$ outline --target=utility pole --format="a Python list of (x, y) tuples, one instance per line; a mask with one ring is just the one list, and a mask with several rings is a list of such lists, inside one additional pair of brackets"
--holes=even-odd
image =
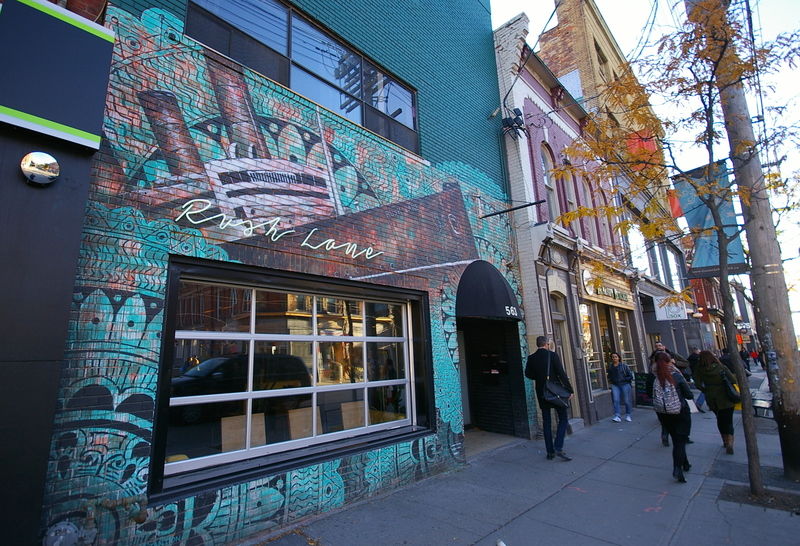
[[(741, 65), (741, 61), (731, 43), (726, 43), (715, 83), (719, 92), (736, 180), (743, 196), (742, 205), (751, 263), (751, 282), (759, 316), (758, 331), (767, 359), (767, 369), (773, 394), (773, 414), (778, 425), (785, 478), (800, 481), (800, 375), (798, 371), (798, 352), (781, 255), (768, 194), (743, 86), (740, 81), (725, 81), (726, 76), (737, 72), (724, 68)], [(686, 0), (690, 21), (700, 26), (706, 18), (698, 13), (693, 16), (692, 9), (703, 11), (702, 2)], [(723, 24), (728, 25), (728, 0), (714, 0), (724, 12)], [(747, 385), (744, 374), (737, 374), (740, 385)], [(713, 3), (705, 2), (708, 8), (716, 7)]]

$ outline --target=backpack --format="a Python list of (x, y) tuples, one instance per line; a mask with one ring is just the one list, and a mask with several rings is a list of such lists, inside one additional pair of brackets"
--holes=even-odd
[(675, 385), (666, 382), (662, 388), (661, 383), (656, 377), (653, 386), (653, 405), (656, 412), (668, 414), (679, 414), (681, 410), (682, 404), (681, 399), (676, 389)]

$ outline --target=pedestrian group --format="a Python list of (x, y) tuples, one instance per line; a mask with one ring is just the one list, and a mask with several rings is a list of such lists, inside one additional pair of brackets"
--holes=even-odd
[[(715, 414), (722, 441), (727, 454), (734, 454), (733, 410), (738, 400), (738, 387), (729, 351), (724, 348), (720, 359), (710, 351), (692, 347), (690, 356), (686, 358), (672, 352), (660, 341), (655, 343), (653, 352), (650, 356), (650, 370), (653, 380), (650, 392), (654, 409), (661, 425), (661, 444), (668, 447), (672, 439), (673, 478), (680, 483), (686, 483), (685, 474), (691, 467), (686, 451), (686, 445), (691, 443), (691, 413), (697, 411), (705, 413), (704, 404)], [(542, 425), (547, 459), (573, 460), (563, 449), (568, 423), (568, 406), (574, 392), (558, 354), (550, 349), (550, 340), (544, 335), (536, 338), (537, 350), (528, 357), (524, 375), (535, 382), (535, 391), (542, 418)], [(634, 374), (617, 352), (609, 352), (610, 361), (606, 373), (612, 396), (614, 422), (621, 422), (623, 405), (625, 410), (624, 419), (628, 422), (632, 421), (632, 386), (635, 380)], [(750, 357), (756, 363), (762, 360), (757, 352), (749, 353), (743, 350), (740, 354), (748, 376), (750, 371)], [(552, 425), (552, 411), (556, 412), (556, 433), (554, 439)], [(700, 391), (695, 402), (690, 382)]]

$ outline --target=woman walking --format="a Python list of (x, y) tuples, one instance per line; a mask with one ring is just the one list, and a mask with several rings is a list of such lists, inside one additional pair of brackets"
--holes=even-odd
[(714, 354), (707, 350), (701, 352), (695, 375), (695, 384), (705, 395), (707, 404), (716, 416), (718, 428), (727, 454), (733, 454), (734, 435), (733, 420), (734, 403), (728, 396), (724, 377), (732, 384), (736, 384), (736, 377), (720, 361)]
[(659, 352), (654, 355), (655, 377), (653, 388), (653, 404), (659, 420), (672, 438), (673, 477), (680, 483), (686, 482), (683, 472), (691, 468), (686, 453), (686, 445), (688, 441), (691, 427), (691, 421), (690, 410), (686, 401), (693, 398), (692, 392), (682, 374), (672, 363), (672, 358), (667, 352)]
[(610, 352), (611, 362), (607, 369), (607, 377), (612, 393), (612, 398), (614, 413), (613, 422), (621, 422), (621, 401), (624, 402), (626, 413), (625, 420), (629, 422), (632, 421), (631, 414), (631, 384), (634, 378), (633, 374), (626, 364), (622, 363), (619, 353)]

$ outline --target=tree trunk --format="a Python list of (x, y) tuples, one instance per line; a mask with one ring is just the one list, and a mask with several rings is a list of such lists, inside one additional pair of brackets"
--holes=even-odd
[[(755, 146), (756, 142), (742, 84), (716, 81), (720, 93), (723, 113), (738, 187), (748, 189), (749, 198), (742, 201), (752, 269), (750, 273), (754, 292), (758, 293), (758, 302), (769, 302), (758, 310), (762, 321), (759, 327), (762, 349), (766, 351), (768, 374), (776, 373), (777, 381), (772, 382), (774, 415), (778, 425), (785, 477), (795, 481), (800, 480), (800, 375), (798, 371), (798, 353), (783, 267), (768, 194), (764, 184), (763, 172)], [(728, 49), (726, 55), (731, 58), (727, 62), (738, 62), (735, 52)]]

